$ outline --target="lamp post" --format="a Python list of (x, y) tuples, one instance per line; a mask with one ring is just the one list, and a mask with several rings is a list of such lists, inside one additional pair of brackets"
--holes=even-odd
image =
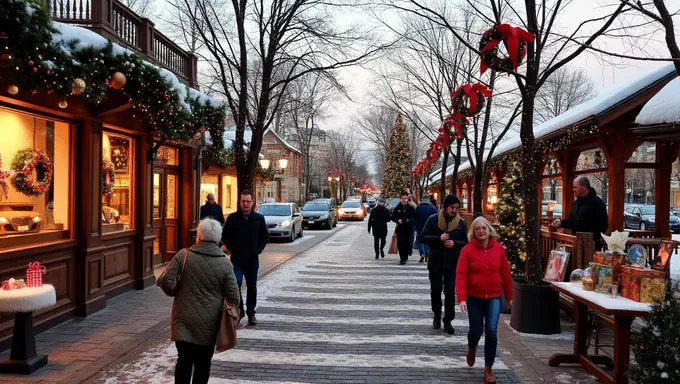
[(327, 179), (328, 181), (328, 186), (329, 194), (329, 198), (332, 198), (332, 189), (331, 185), (332, 177), (330, 176), (329, 175)]
[(340, 200), (340, 183), (339, 185), (340, 177), (338, 176), (336, 176), (335, 179), (337, 186), (337, 190), (336, 199)]

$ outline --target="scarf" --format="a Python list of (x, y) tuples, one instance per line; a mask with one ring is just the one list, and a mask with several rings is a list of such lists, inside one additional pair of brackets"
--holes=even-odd
[(444, 213), (444, 210), (440, 210), (438, 214), (438, 228), (443, 231), (449, 233), (453, 231), (458, 228), (461, 217), (457, 215), (449, 222), (447, 223)]

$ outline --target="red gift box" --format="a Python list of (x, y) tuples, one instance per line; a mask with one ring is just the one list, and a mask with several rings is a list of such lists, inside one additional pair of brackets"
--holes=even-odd
[(33, 262), (28, 264), (28, 267), (26, 271), (26, 287), (41, 287), (43, 284), (43, 276), (46, 272), (46, 268), (38, 262)]
[(665, 281), (665, 272), (634, 267), (623, 267), (621, 275), (622, 277), (622, 284), (621, 291), (623, 296), (632, 300), (645, 303), (651, 303), (656, 299), (662, 298), (663, 294), (663, 285)]

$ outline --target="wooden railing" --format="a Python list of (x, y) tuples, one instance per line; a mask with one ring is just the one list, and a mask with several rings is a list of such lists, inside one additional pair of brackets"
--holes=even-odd
[(565, 276), (569, 276), (570, 272), (574, 269), (585, 269), (592, 260), (594, 249), (594, 244), (591, 233), (582, 233), (580, 232), (575, 235), (568, 234), (550, 230), (542, 227), (540, 235), (540, 252), (544, 269), (547, 264), (551, 251), (555, 249), (560, 245), (565, 245), (571, 252)]
[(118, 0), (43, 0), (47, 5), (54, 20), (60, 22), (80, 25), (116, 42), (139, 51), (148, 58), (148, 60), (173, 72), (180, 78), (185, 80), (192, 87), (197, 88), (197, 58), (193, 53), (187, 52), (155, 29), (153, 22), (147, 18), (143, 18), (135, 13)]

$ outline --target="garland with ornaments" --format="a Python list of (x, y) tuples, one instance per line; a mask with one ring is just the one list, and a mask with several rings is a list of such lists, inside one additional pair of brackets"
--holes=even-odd
[(7, 93), (14, 96), (23, 91), (35, 94), (42, 91), (59, 96), (58, 106), (63, 109), (68, 108), (68, 101), (74, 97), (83, 97), (92, 104), (101, 104), (111, 92), (121, 92), (145, 120), (152, 130), (159, 131), (168, 140), (189, 141), (200, 127), (211, 129), (224, 126), (224, 107), (180, 83), (173, 73), (144, 61), (142, 57), (109, 41), (99, 46), (94, 46), (75, 38), (69, 38), (76, 27), (53, 23), (45, 3), (37, 0), (7, 0), (0, 15), (0, 66), (6, 73)]
[[(52, 182), (53, 176), (53, 164), (45, 152), (39, 149), (34, 149), (29, 147), (17, 151), (11, 165), (11, 169), (13, 173), (10, 179), (13, 186), (17, 191), (27, 196), (39, 196), (47, 192)], [(32, 178), (35, 170), (36, 177)]]
[[(519, 27), (514, 27), (508, 24), (497, 24), (483, 33), (482, 37), (479, 44), (480, 54), (480, 72), (484, 74), (488, 68), (500, 72), (507, 72), (516, 71), (523, 61), (526, 56), (528, 43), (535, 40), (535, 36)], [(501, 58), (499, 55), (499, 43), (504, 43), (509, 55)]]
[(101, 175), (102, 182), (102, 195), (106, 197), (112, 196), (114, 192), (115, 174), (115, 166), (111, 161), (107, 159), (102, 159), (102, 177)]

